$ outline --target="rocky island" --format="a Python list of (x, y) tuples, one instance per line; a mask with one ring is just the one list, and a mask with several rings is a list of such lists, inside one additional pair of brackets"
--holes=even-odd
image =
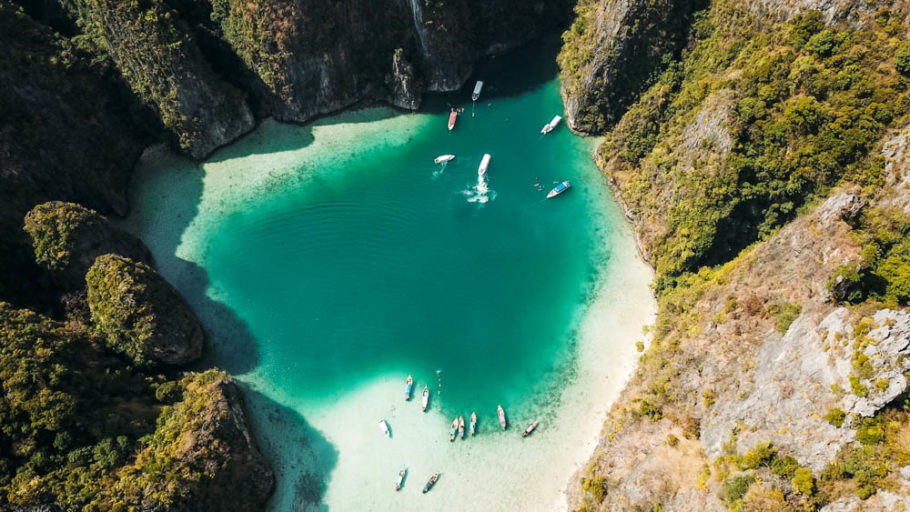
[(163, 142), (197, 162), (254, 129), (266, 117), (300, 123), (365, 102), (383, 102), (408, 111), (420, 108), (424, 94), (461, 89), (478, 59), (528, 43), (548, 31), (565, 30), (559, 61), (568, 124), (576, 132), (604, 136), (594, 156), (636, 233), (639, 250), (656, 271), (657, 320), (639, 343), (640, 363), (610, 411), (593, 455), (569, 484), (568, 509), (585, 510), (901, 510), (910, 506), (910, 152), (910, 4), (902, 0), (754, 0), (358, 1), (311, 3), (298, 1), (172, 0), (0, 0), (0, 429), (0, 510), (264, 510), (274, 487), (274, 472), (256, 440), (240, 388), (227, 373), (200, 362), (208, 342), (203, 327), (182, 295), (158, 273), (148, 248), (105, 217), (126, 215), (129, 177), (144, 147)]

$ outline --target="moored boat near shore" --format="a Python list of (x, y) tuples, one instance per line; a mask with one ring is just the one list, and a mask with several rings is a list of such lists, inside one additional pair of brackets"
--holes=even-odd
[(553, 119), (542, 128), (540, 134), (547, 134), (553, 131), (557, 125), (558, 125), (562, 118), (557, 114)]
[(408, 469), (404, 468), (400, 470), (397, 481), (396, 486), (396, 491), (399, 491), (403, 486), (404, 481), (406, 476), (407, 470)]
[(457, 417), (453, 420), (453, 421), (450, 433), (450, 442), (454, 442), (454, 441), (457, 436), (459, 425), (459, 421)]
[(500, 424), (504, 431), (507, 427), (507, 423), (506, 416), (504, 410), (501, 405), (498, 405), (498, 416)]
[(470, 434), (473, 438), (476, 432), (477, 420), (476, 412), (472, 411), (472, 413), (470, 419)]
[(458, 114), (458, 112), (456, 109), (452, 109), (450, 113), (450, 115), (448, 119), (448, 130), (451, 130), (450, 131), (454, 129)]
[(534, 420), (524, 431), (523, 430), (522, 437), (526, 437), (532, 433), (536, 428), (538, 424), (538, 421)]
[(428, 407), (429, 397), (429, 393), (428, 386), (425, 385), (425, 387), (422, 396), (422, 409), (425, 413)]
[(438, 481), (439, 477), (439, 473), (435, 473), (434, 476), (433, 474), (423, 488), (423, 493), (426, 494), (435, 484)]
[(405, 400), (408, 401), (411, 399), (412, 392), (413, 386), (413, 380), (411, 375), (409, 373), (409, 375), (406, 381), (406, 393)]
[(458, 423), (459, 421), (458, 427), (459, 438), (463, 439), (465, 438), (465, 422), (463, 418), (463, 416), (459, 416)]
[(479, 99), (484, 82), (482, 81), (477, 81), (473, 90), (472, 95), (472, 101), (476, 101)]
[(391, 438), (391, 434), (389, 426), (385, 419), (383, 419), (379, 421), (379, 427), (383, 434), (390, 438)]

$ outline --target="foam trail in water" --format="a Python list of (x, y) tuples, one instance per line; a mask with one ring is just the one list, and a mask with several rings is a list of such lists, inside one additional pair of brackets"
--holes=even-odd
[(436, 170), (435, 169), (432, 175), (432, 179), (437, 179), (439, 176), (443, 174), (448, 164), (448, 161), (444, 161), (439, 164)]
[(488, 202), (491, 198), (495, 198), (495, 191), (490, 190), (486, 180), (486, 175), (479, 175), (478, 178), (477, 184), (473, 187), (464, 191), (463, 194), (467, 197), (467, 201), (471, 203), (479, 203), (483, 204)]

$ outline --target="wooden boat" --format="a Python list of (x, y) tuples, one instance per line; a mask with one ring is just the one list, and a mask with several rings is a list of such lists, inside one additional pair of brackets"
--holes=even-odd
[(557, 115), (548, 123), (541, 129), (541, 134), (547, 134), (553, 131), (562, 119), (561, 116)]
[(450, 113), (450, 115), (448, 119), (448, 130), (451, 130), (450, 131), (454, 129), (458, 114), (457, 110), (453, 109), (452, 109)]
[(454, 159), (456, 155), (448, 154), (444, 154), (446, 155), (441, 155), (435, 158), (433, 162), (437, 164), (446, 163)]
[(422, 409), (425, 413), (428, 407), (429, 395), (429, 391), (427, 386), (425, 384), (425, 388), (422, 395)]
[(477, 81), (473, 90), (472, 95), (472, 101), (476, 101), (479, 99), (480, 95), (483, 85), (483, 81)]
[(409, 375), (406, 381), (406, 391), (405, 400), (408, 401), (411, 399), (412, 392), (413, 386), (413, 380), (411, 375), (409, 373)]
[(486, 173), (492, 156), (488, 154), (484, 154), (480, 165), (478, 169), (478, 177), (482, 176)]
[(473, 438), (476, 432), (477, 421), (476, 412), (472, 412), (470, 419), (470, 434)]
[(400, 470), (397, 481), (396, 486), (396, 491), (399, 491), (403, 486), (404, 481), (406, 476), (407, 470), (408, 469), (404, 468)]
[(458, 427), (459, 438), (463, 439), (465, 438), (465, 423), (463, 417), (464, 416), (459, 416), (458, 423), (459, 421)]
[(391, 438), (391, 433), (388, 425), (385, 419), (379, 421), (379, 427), (383, 434), (390, 438)]
[(450, 433), (450, 442), (454, 442), (455, 439), (457, 435), (459, 426), (459, 421), (457, 417), (456, 417), (452, 423), (452, 427)]
[(426, 494), (435, 484), (438, 481), (439, 477), (439, 473), (435, 473), (434, 475), (430, 477), (430, 478), (423, 488), (423, 493)]
[(547, 199), (555, 197), (565, 192), (571, 188), (571, 183), (567, 180), (562, 182), (552, 189), (547, 195)]
[(498, 416), (500, 424), (504, 431), (507, 427), (507, 422), (504, 410), (500, 404), (498, 407)]
[(536, 428), (538, 424), (538, 421), (534, 420), (524, 431), (523, 430), (522, 437), (526, 437), (532, 433)]

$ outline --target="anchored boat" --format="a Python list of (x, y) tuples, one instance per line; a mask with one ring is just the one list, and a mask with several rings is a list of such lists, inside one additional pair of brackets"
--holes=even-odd
[(472, 437), (475, 435), (477, 422), (476, 412), (472, 411), (472, 413), (470, 419), (470, 434)]
[(459, 424), (458, 418), (457, 417), (453, 420), (452, 427), (450, 433), (450, 442), (454, 442), (455, 439), (457, 435)]
[(406, 381), (406, 393), (405, 400), (408, 401), (411, 399), (412, 392), (413, 386), (413, 380), (411, 375), (409, 373), (409, 375)]
[(422, 409), (424, 412), (427, 410), (429, 398), (429, 391), (427, 386), (425, 384), (425, 388), (422, 395)]
[(447, 155), (441, 155), (435, 158), (433, 162), (437, 164), (446, 163), (454, 159), (456, 155), (449, 154), (445, 154)]
[(430, 478), (423, 488), (423, 493), (426, 494), (435, 484), (438, 480), (439, 476), (439, 473), (435, 473), (434, 475), (430, 477)]
[(536, 420), (530, 424), (522, 433), (522, 437), (526, 437), (532, 433), (536, 428), (538, 424), (538, 420), (537, 422)]
[(391, 435), (389, 427), (385, 419), (379, 421), (379, 427), (383, 434), (390, 438), (391, 438)]
[(397, 481), (396, 486), (396, 491), (399, 491), (402, 487), (406, 476), (407, 470), (408, 469), (404, 468), (400, 470)]
[(570, 182), (567, 180), (562, 182), (552, 189), (547, 195), (547, 199), (555, 197), (563, 193), (568, 190), (571, 186)]
[(459, 416), (458, 423), (458, 429), (459, 437), (462, 439), (466, 438), (465, 437), (465, 423), (463, 417), (464, 416)]
[(483, 81), (477, 81), (473, 90), (472, 95), (472, 101), (476, 101), (479, 99), (480, 95), (483, 85)]
[(456, 109), (452, 109), (450, 113), (450, 115), (448, 119), (448, 130), (453, 130), (457, 119), (458, 113)]
[(478, 176), (483, 176), (486, 172), (488, 168), (492, 156), (488, 154), (484, 154), (482, 160), (478, 169)]
[(562, 118), (557, 114), (553, 119), (542, 128), (541, 134), (547, 134), (551, 132), (558, 125)]
[(498, 416), (500, 424), (504, 431), (507, 427), (507, 422), (504, 410), (500, 404), (498, 407)]

